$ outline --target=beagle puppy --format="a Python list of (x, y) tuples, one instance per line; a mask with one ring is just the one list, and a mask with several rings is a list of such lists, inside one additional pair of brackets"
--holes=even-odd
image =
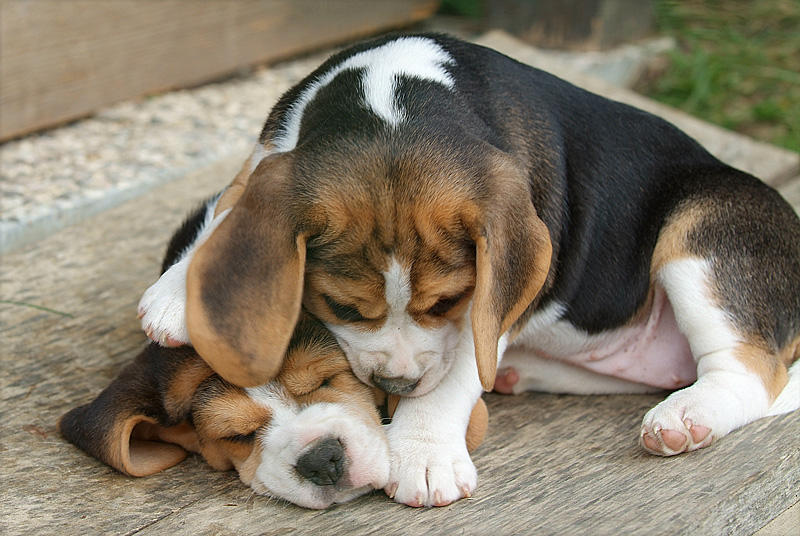
[(444, 505), (473, 493), (478, 477), (463, 440), (470, 413), (482, 390), (494, 387), (499, 360), (506, 355), (497, 388), (511, 393), (529, 389), (571, 393), (627, 393), (667, 389), (675, 391), (645, 415), (638, 440), (649, 453), (671, 455), (701, 448), (751, 421), (800, 407), (800, 221), (790, 205), (762, 181), (720, 162), (674, 126), (646, 112), (601, 97), (485, 48), (437, 34), (386, 36), (353, 46), (333, 56), (280, 99), (268, 118), (253, 153), (221, 198), (201, 237), (144, 295), (140, 304), (143, 326), (152, 338), (168, 345), (190, 342), (222, 378), (239, 386), (257, 385), (278, 371), (302, 306), (332, 331), (360, 381), (403, 396), (387, 434), (391, 459), (387, 493), (406, 505)]
[[(364, 384), (356, 378), (334, 337), (320, 322), (304, 312), (297, 323), (279, 373), (264, 384), (248, 388), (237, 387), (220, 378), (189, 346), (167, 348), (151, 342), (94, 401), (70, 411), (58, 422), (61, 434), (80, 449), (127, 475), (140, 477), (156, 473), (180, 463), (190, 452), (199, 453), (216, 470), (236, 469), (242, 482), (261, 494), (283, 499), (308, 508), (322, 508), (347, 501), (387, 484), (389, 472), (389, 453), (382, 422), (390, 421), (397, 399)], [(170, 242), (162, 271), (169, 269), (200, 228), (214, 199), (186, 220)], [(487, 409), (481, 399), (474, 409), (467, 439), (471, 451), (481, 443), (487, 427)]]

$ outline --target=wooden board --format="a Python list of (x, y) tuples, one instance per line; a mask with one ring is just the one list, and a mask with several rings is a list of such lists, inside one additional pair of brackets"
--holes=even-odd
[[(487, 440), (474, 456), (481, 480), (474, 497), (445, 508), (418, 510), (395, 504), (379, 492), (324, 512), (310, 511), (252, 494), (232, 472), (214, 472), (196, 456), (161, 474), (139, 479), (124, 477), (64, 442), (53, 428), (60, 414), (95, 397), (145, 342), (134, 313), (141, 291), (155, 279), (166, 239), (189, 207), (229, 181), (242, 161), (236, 158), (175, 182), (0, 259), (0, 335), (2, 342), (0, 389), (3, 424), (0, 428), (0, 531), (4, 534), (276, 534), (491, 534), (751, 534), (800, 499), (800, 412), (758, 421), (702, 451), (669, 459), (650, 456), (639, 450), (635, 440), (642, 414), (661, 399), (657, 396), (561, 396), (532, 394), (512, 398), (489, 394), (490, 428)], [(796, 193), (797, 179), (783, 187)]]
[(269, 61), (387, 29), (400, 27), (430, 16), (438, 6), (437, 0), (349, 0), (333, 2), (310, 0), (258, 0), (226, 1), (166, 0), (152, 1), (130, 0), (99, 1), (95, 0), (3, 0), (0, 4), (0, 141), (81, 116), (115, 102), (178, 87), (190, 86), (225, 75), (252, 64)]

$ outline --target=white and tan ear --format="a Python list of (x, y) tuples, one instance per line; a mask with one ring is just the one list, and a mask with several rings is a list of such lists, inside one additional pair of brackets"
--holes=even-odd
[(305, 263), (306, 235), (298, 231), (290, 213), (289, 177), (292, 155), (287, 153), (266, 158), (256, 169), (229, 214), (204, 244), (196, 252), (188, 269), (186, 318), (190, 341), (201, 357), (225, 380), (242, 387), (261, 385), (277, 375), (300, 311)]
[(498, 165), (490, 186), (492, 190), (485, 204), (478, 209), (474, 221), (468, 223), (476, 249), (476, 282), (471, 311), (471, 319), (478, 371), (483, 388), (487, 391), (492, 390), (496, 373), (498, 343), (501, 336), (506, 333), (538, 295), (548, 277), (552, 252), (549, 230), (538, 216), (531, 200), (526, 178), (508, 158), (497, 156)]
[(198, 451), (199, 446), (194, 428), (187, 419), (191, 406), (192, 397), (198, 385), (214, 372), (189, 348), (163, 348), (152, 342), (95, 400), (88, 404), (74, 409), (63, 416), (59, 422), (59, 430), (66, 439), (89, 454), (126, 474), (139, 477), (154, 474), (177, 464), (187, 456), (187, 451)]

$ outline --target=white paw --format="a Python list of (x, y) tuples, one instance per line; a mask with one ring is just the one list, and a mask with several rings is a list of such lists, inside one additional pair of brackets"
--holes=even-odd
[(163, 346), (178, 346), (190, 343), (186, 325), (185, 315), (186, 293), (186, 277), (188, 265), (191, 255), (172, 266), (151, 286), (145, 291), (138, 305), (138, 315), (141, 320), (142, 328), (149, 338)]
[(386, 493), (397, 502), (416, 507), (427, 506), (444, 506), (465, 497), (470, 497), (477, 485), (477, 473), (475, 467), (468, 454), (464, 440), (451, 443), (439, 443), (403, 438), (393, 438), (390, 430), (389, 443), (391, 451), (391, 465), (389, 483), (385, 489)]
[(693, 386), (673, 393), (666, 399), (653, 408), (644, 416), (639, 438), (640, 445), (649, 452), (656, 455), (669, 456), (698, 449), (709, 446), (715, 439), (726, 434), (730, 430), (724, 430), (715, 415), (718, 410), (714, 403), (704, 398)]

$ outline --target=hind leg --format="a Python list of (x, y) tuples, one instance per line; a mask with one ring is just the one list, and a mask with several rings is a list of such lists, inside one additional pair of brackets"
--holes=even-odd
[(787, 372), (784, 359), (764, 348), (763, 342), (750, 340), (736, 329), (730, 316), (717, 304), (711, 283), (712, 269), (707, 261), (694, 257), (672, 261), (664, 265), (657, 275), (672, 304), (680, 330), (686, 335), (697, 363), (698, 379), (693, 385), (673, 393), (645, 415), (640, 432), (640, 445), (653, 454), (668, 456), (705, 447), (733, 430), (768, 415), (772, 404), (787, 383)]
[(601, 374), (553, 359), (544, 359), (521, 347), (511, 347), (504, 353), (502, 360), (502, 367), (498, 369), (494, 390), (503, 394), (517, 394), (529, 391), (575, 394), (636, 394), (657, 392), (661, 389)]

